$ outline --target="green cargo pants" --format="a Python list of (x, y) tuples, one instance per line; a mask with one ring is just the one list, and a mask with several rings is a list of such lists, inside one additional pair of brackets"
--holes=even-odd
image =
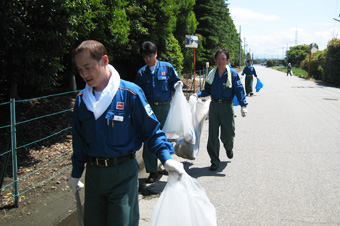
[[(156, 172), (157, 172), (158, 165), (157, 162), (157, 158), (148, 151), (145, 145), (143, 147), (143, 158), (146, 170), (147, 173)], [(158, 105), (150, 104), (151, 107), (161, 125), (161, 129), (162, 129), (164, 125), (170, 109), (170, 104), (162, 105)]]
[(120, 165), (112, 167), (103, 167), (87, 164), (86, 168), (85, 183), (85, 195), (84, 218), (84, 222), (85, 226), (138, 226), (139, 222), (138, 188), (138, 179), (139, 165), (135, 158)]
[(251, 93), (253, 93), (253, 75), (246, 75), (245, 80), (245, 87), (246, 93), (247, 95)]
[(217, 164), (220, 162), (219, 155), (220, 146), (219, 135), (220, 127), (221, 129), (221, 133), (220, 138), (224, 146), (225, 150), (232, 150), (234, 141), (235, 133), (234, 112), (233, 107), (233, 103), (225, 103), (211, 102), (209, 109), (209, 131), (207, 147), (208, 153), (211, 160), (211, 164)]

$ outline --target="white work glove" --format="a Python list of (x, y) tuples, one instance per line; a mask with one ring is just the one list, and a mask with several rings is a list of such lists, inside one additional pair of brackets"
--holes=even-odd
[(195, 93), (190, 96), (191, 97), (192, 97), (196, 99), (197, 100), (198, 99), (198, 95)]
[(178, 175), (178, 179), (180, 180), (182, 176), (185, 171), (182, 163), (181, 163), (177, 161), (172, 159), (168, 159), (164, 164), (164, 168), (168, 171), (170, 172), (171, 171), (176, 172)]
[(175, 90), (178, 86), (183, 87), (183, 82), (179, 80), (180, 81), (177, 81), (174, 85)]
[(241, 113), (242, 117), (246, 117), (247, 113), (247, 109), (244, 105), (242, 108), (241, 106)]
[(84, 186), (84, 185), (80, 180), (80, 178), (78, 178), (70, 177), (68, 180), (67, 184), (68, 182), (68, 184), (71, 188), (74, 194), (78, 191), (76, 190), (81, 190)]

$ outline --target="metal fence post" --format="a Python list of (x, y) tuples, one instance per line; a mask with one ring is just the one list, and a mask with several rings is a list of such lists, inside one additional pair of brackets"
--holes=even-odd
[(15, 98), (11, 98), (10, 101), (10, 108), (11, 128), (11, 140), (12, 160), (12, 168), (13, 174), (14, 198), (15, 196), (14, 203), (14, 207), (17, 208), (18, 206), (18, 189), (17, 170), (18, 167), (17, 162), (17, 152), (16, 133), (16, 122), (15, 103)]

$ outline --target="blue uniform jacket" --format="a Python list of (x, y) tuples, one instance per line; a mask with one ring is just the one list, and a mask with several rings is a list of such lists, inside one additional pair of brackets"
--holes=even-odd
[(201, 91), (196, 94), (200, 97), (205, 97), (210, 95), (212, 99), (219, 99), (228, 100), (232, 101), (234, 97), (235, 93), (241, 106), (245, 106), (248, 104), (246, 101), (244, 89), (240, 79), (237, 73), (234, 69), (230, 68), (231, 75), (232, 81), (232, 86), (231, 88), (227, 88), (225, 84), (226, 84), (228, 76), (227, 75), (227, 70), (225, 70), (225, 71), (221, 78), (220, 77), (217, 69), (212, 84), (210, 84), (206, 82), (204, 90)]
[(162, 61), (157, 60), (157, 64), (156, 66), (155, 73), (151, 74), (150, 68), (146, 65), (141, 68), (137, 73), (135, 83), (140, 86), (143, 90), (148, 101), (151, 102), (166, 102), (172, 100), (172, 92), (175, 92), (174, 85), (175, 83), (180, 80), (180, 79), (174, 67), (170, 63)]
[(247, 66), (243, 69), (242, 74), (242, 75), (246, 74), (247, 75), (255, 75), (253, 76), (257, 77), (257, 75), (254, 67), (252, 66)]
[(149, 151), (159, 158), (163, 164), (166, 160), (171, 159), (170, 154), (174, 153), (173, 145), (167, 141), (166, 135), (160, 128), (160, 124), (147, 101), (141, 88), (130, 82), (121, 79), (119, 88), (108, 109), (96, 120), (92, 112), (87, 109), (82, 97), (84, 90), (79, 93), (75, 103), (73, 115), (73, 126), (72, 130), (73, 136), (73, 154), (72, 158), (73, 166), (72, 177), (80, 178), (84, 170), (88, 157), (95, 157), (110, 158), (125, 155), (130, 153), (134, 153), (139, 150), (143, 141), (147, 146)]

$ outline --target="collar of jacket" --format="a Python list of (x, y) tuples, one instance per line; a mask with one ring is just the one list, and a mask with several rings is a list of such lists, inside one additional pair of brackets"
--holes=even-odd
[[(218, 67), (217, 66), (213, 68), (209, 73), (207, 77), (206, 81), (208, 84), (212, 84), (212, 83), (214, 79), (215, 74)], [(229, 65), (226, 65), (227, 75), (227, 79), (226, 86), (227, 88), (231, 88), (232, 86), (231, 77), (231, 73)]]

